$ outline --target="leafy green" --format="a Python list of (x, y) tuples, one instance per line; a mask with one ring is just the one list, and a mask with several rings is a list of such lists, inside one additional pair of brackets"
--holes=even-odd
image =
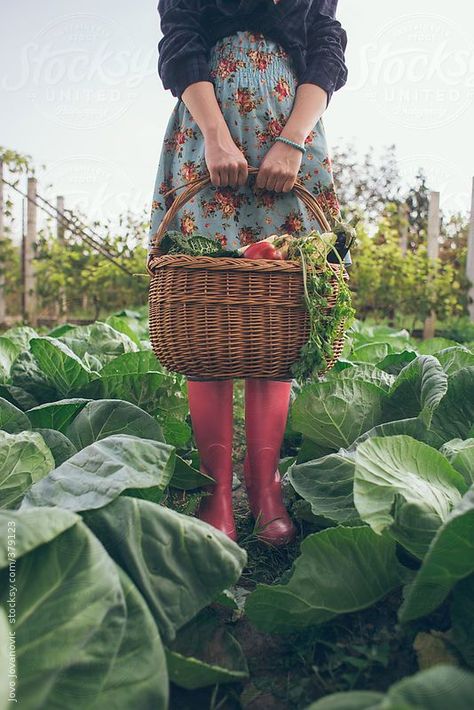
[(59, 431), (53, 429), (41, 428), (37, 428), (33, 430), (41, 435), (52, 454), (57, 468), (59, 466), (65, 461), (75, 454), (77, 450), (73, 443), (63, 434)]
[(329, 695), (307, 706), (306, 710), (445, 710), (449, 708), (456, 710), (469, 710), (472, 706), (472, 694), (474, 690), (474, 675), (458, 668), (442, 664), (438, 664), (433, 667), (419, 672), (398, 682), (391, 686), (386, 694), (364, 691), (355, 691), (341, 692)]
[[(125, 634), (127, 629), (127, 611), (121, 579), (113, 562), (97, 540), (82, 522), (77, 522), (41, 547), (41, 554), (36, 550), (22, 556), (16, 563), (16, 604), (17, 610), (15, 626), (17, 673), (17, 694), (24, 708), (33, 710), (39, 707), (64, 707), (70, 705), (72, 698), (78, 707), (104, 707), (101, 696), (104, 689), (104, 698), (111, 697), (107, 679), (112, 679), (112, 686), (118, 682), (124, 686), (136, 684), (144, 673), (138, 663), (123, 664), (124, 653), (128, 653), (129, 647)], [(163, 670), (157, 664), (163, 661), (163, 651), (155, 646), (147, 649), (156, 665), (154, 682), (149, 680), (148, 696), (157, 708), (166, 708), (166, 686), (161, 684)], [(0, 574), (0, 603), (5, 604), (9, 592), (8, 569)], [(119, 680), (113, 668), (116, 658), (122, 661)], [(38, 532), (47, 521), (42, 511), (37, 523)], [(23, 512), (16, 520), (17, 533), (21, 529)], [(148, 639), (153, 631), (148, 620)], [(30, 521), (38, 511), (31, 511)]]
[(27, 415), (8, 401), (0, 397), (0, 429), (11, 434), (31, 429), (31, 425)]
[(353, 494), (354, 470), (355, 470), (354, 457), (341, 449), (338, 453), (328, 455), (319, 459), (292, 465), (289, 470), (289, 480), (298, 494), (310, 503), (313, 515), (322, 516), (336, 523), (343, 524), (360, 524), (360, 518), (354, 505)]
[(445, 443), (441, 449), (441, 453), (443, 453), (453, 466), (464, 478), (468, 485), (474, 483), (474, 437), (466, 440), (456, 439)]
[(413, 360), (400, 372), (390, 390), (388, 398), (384, 401), (384, 420), (389, 421), (396, 419), (412, 418), (419, 416), (429, 427), (433, 414), (448, 390), (448, 378), (437, 359), (431, 356), (421, 356)]
[(164, 441), (159, 423), (155, 419), (135, 405), (125, 401), (112, 399), (89, 401), (69, 425), (66, 430), (66, 435), (79, 450), (90, 444), (115, 434), (125, 434), (158, 441)]
[(442, 454), (425, 444), (405, 435), (373, 437), (358, 445), (355, 456), (354, 501), (360, 516), (376, 533), (380, 533), (387, 528), (398, 541), (416, 556), (423, 557), (436, 531), (447, 518), (452, 509), (458, 504), (467, 488), (463, 478), (449, 463)]
[(86, 353), (96, 357), (103, 365), (120, 355), (124, 353), (134, 352), (138, 350), (137, 344), (127, 335), (115, 329), (108, 324), (98, 321), (90, 325), (77, 327), (61, 336), (60, 339), (68, 348), (74, 352), (79, 359), (83, 359)]
[(423, 560), (422, 564), (413, 581), (408, 585), (404, 600), (399, 611), (399, 619), (404, 622), (426, 615), (439, 606), (456, 582), (474, 572), (474, 485), (451, 512), (437, 532)]
[(245, 608), (247, 616), (259, 628), (269, 632), (287, 632), (305, 628), (310, 625), (320, 624), (340, 614), (368, 607), (400, 584), (400, 573), (395, 551), (395, 543), (389, 536), (376, 534), (368, 527), (345, 527), (337, 526), (308, 536), (301, 542), (301, 555), (294, 563), (292, 575), (287, 584), (257, 584), (256, 590), (248, 596)]
[(221, 626), (215, 615), (211, 613), (211, 609), (204, 609), (199, 615), (185, 625), (178, 633), (176, 639), (166, 648), (166, 653), (170, 680), (177, 685), (189, 689), (194, 689), (204, 687), (218, 683), (234, 683), (245, 679), (249, 675), (246, 661), (240, 646), (231, 633)]
[(347, 447), (363, 433), (381, 421), (382, 404), (386, 394), (381, 388), (371, 383), (354, 380), (343, 379), (307, 385), (296, 398), (293, 406), (291, 418), (293, 429), (303, 434), (319, 445), (335, 451), (342, 447)]
[(446, 441), (456, 438), (467, 439), (470, 435), (471, 429), (474, 425), (474, 367), (466, 367), (455, 372), (448, 377), (448, 391), (440, 403), (433, 416), (430, 428)]
[(65, 433), (70, 423), (81, 410), (90, 400), (85, 398), (74, 398), (61, 400), (51, 403), (46, 403), (28, 410), (27, 415), (31, 423), (34, 428), (43, 428), (54, 429)]
[(65, 397), (79, 390), (91, 379), (91, 372), (83, 363), (77, 355), (59, 340), (46, 336), (41, 338), (33, 338), (30, 342), (31, 351), (46, 379), (47, 385), (56, 391), (60, 396)]
[(101, 507), (112, 501), (124, 491), (130, 488), (153, 488), (158, 496), (162, 495), (171, 477), (174, 466), (174, 449), (167, 444), (128, 435), (114, 435), (91, 444), (70, 458), (31, 488), (23, 500), (23, 507), (56, 505), (63, 508), (77, 512)]
[(20, 501), (32, 483), (39, 481), (51, 471), (55, 465), (53, 457), (43, 439), (38, 433), (27, 431), (15, 434), (9, 434), (0, 430), (0, 508), (14, 508)]
[(145, 599), (164, 639), (168, 642), (174, 639), (177, 631), (228, 586), (236, 582), (247, 559), (246, 552), (222, 532), (202, 521), (144, 500), (125, 497), (120, 497), (104, 508), (85, 513), (83, 518), (114, 559), (128, 574)]

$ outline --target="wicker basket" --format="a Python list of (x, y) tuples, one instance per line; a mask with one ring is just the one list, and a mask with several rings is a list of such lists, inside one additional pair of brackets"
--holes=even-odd
[[(158, 359), (167, 369), (192, 377), (228, 379), (235, 378), (263, 378), (278, 379), (291, 377), (290, 369), (309, 337), (309, 319), (305, 305), (302, 269), (298, 262), (224, 257), (220, 258), (182, 255), (160, 255), (160, 243), (177, 211), (211, 180), (207, 175), (187, 183), (186, 188), (172, 203), (153, 238), (147, 266), (151, 279), (149, 289), (149, 322), (151, 344)], [(316, 199), (298, 180), (294, 187), (295, 192), (316, 217), (324, 231), (332, 231)], [(343, 346), (343, 333), (342, 329), (333, 344), (333, 355), (322, 372), (331, 368), (339, 357)], [(328, 299), (328, 308), (333, 307), (337, 296), (339, 265), (327, 264), (334, 271), (332, 295)], [(257, 174), (257, 168), (249, 167), (249, 174)], [(348, 278), (345, 268), (343, 277)]]

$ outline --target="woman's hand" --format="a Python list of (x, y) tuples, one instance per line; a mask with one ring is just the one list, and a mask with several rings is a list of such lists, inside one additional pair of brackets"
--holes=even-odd
[(248, 176), (248, 164), (245, 157), (233, 140), (229, 130), (225, 124), (216, 130), (205, 135), (205, 156), (206, 164), (210, 174), (211, 183), (215, 186), (221, 187), (230, 186), (241, 186), (246, 183)]
[(294, 186), (302, 160), (302, 152), (296, 148), (284, 143), (280, 141), (276, 141), (267, 152), (262, 161), (256, 179), (256, 187), (279, 192), (289, 192)]

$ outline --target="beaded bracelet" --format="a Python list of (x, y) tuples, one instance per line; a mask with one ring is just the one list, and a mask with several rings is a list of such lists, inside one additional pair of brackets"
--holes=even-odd
[(306, 149), (304, 146), (297, 143), (285, 137), (281, 136), (278, 136), (274, 139), (277, 141), (281, 141), (296, 148), (300, 150), (303, 154), (306, 153)]

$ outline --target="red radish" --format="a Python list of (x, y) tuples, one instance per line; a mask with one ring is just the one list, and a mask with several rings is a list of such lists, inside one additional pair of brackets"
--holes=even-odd
[(282, 253), (270, 243), (262, 240), (262, 241), (251, 244), (244, 252), (244, 258), (255, 259), (283, 260)]

